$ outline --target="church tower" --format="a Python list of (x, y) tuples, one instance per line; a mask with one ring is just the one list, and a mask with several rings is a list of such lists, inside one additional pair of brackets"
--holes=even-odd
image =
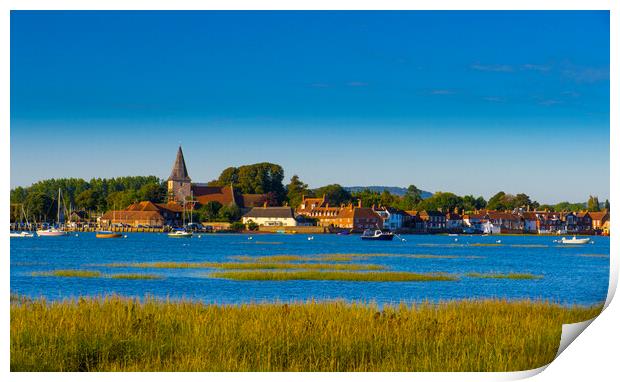
[(169, 200), (179, 201), (183, 201), (191, 196), (191, 179), (188, 174), (181, 146), (179, 146), (175, 162), (173, 166), (171, 174), (167, 180)]

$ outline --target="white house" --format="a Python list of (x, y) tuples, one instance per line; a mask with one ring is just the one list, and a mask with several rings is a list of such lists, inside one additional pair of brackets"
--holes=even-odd
[(405, 217), (405, 213), (394, 208), (388, 207), (384, 207), (374, 208), (373, 206), (373, 211), (381, 217), (383, 221), (383, 229), (396, 230), (402, 228), (404, 223)]
[(297, 226), (298, 223), (294, 216), (293, 209), (289, 207), (255, 207), (242, 217), (242, 223), (247, 224), (251, 221), (261, 226)]

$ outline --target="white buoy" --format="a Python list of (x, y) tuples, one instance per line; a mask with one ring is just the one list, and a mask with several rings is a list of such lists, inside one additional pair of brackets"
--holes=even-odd
[(308, 240), (312, 240), (315, 238), (312, 236), (310, 236), (306, 239)]
[(124, 234), (124, 238), (127, 238), (129, 236), (125, 235)]
[(496, 243), (501, 243), (501, 240), (497, 240)]
[(454, 241), (457, 242), (458, 242), (458, 238), (455, 238)]
[(250, 236), (249, 235), (248, 240), (252, 240), (253, 238), (254, 237)]
[(198, 235), (198, 238), (201, 238), (201, 235)]
[(75, 237), (78, 237), (80, 235), (76, 234), (75, 233)]

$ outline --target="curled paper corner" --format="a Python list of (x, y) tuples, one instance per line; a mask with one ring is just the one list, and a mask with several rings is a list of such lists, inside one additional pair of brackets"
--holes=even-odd
[(562, 330), (560, 344), (557, 352), (554, 359), (558, 357), (588, 326), (597, 318), (595, 317), (591, 319), (586, 321), (569, 324), (562, 324)]

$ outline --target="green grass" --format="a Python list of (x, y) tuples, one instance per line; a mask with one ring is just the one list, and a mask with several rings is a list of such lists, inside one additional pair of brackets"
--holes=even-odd
[(380, 311), (376, 305), (335, 302), (222, 306), (188, 302), (167, 302), (146, 298), (143, 302), (119, 297), (109, 297), (102, 299), (81, 298), (77, 301), (49, 302), (38, 300), (22, 302), (19, 298), (12, 299), (10, 307), (10, 368), (11, 372), (28, 371), (464, 371), (513, 371), (537, 368), (552, 362), (559, 344), (562, 324), (584, 321), (599, 314), (601, 307), (564, 307), (542, 302), (493, 300), (448, 302), (437, 304), (386, 306)]
[(347, 262), (355, 260), (362, 260), (374, 257), (408, 258), (424, 259), (441, 258), (451, 259), (460, 258), (470, 259), (485, 258), (481, 256), (467, 256), (445, 255), (415, 254), (397, 254), (375, 253), (366, 254), (360, 253), (347, 253), (337, 254), (321, 254), (308, 256), (292, 255), (279, 255), (254, 257), (250, 256), (230, 256), (229, 258), (233, 260), (260, 262), (268, 262), (272, 263), (277, 262), (287, 262), (300, 261), (304, 262), (321, 261)]
[(79, 270), (72, 270), (69, 269), (65, 270), (57, 270), (46, 272), (34, 272), (30, 275), (35, 276), (39, 276), (60, 277), (69, 277), (90, 278), (94, 278), (102, 276), (101, 272), (97, 271)]
[(109, 275), (109, 278), (116, 279), (163, 279), (164, 277), (160, 275), (148, 274), (143, 274), (140, 273), (136, 274), (113, 274)]
[(497, 273), (467, 273), (465, 276), (475, 278), (481, 278), (504, 279), (539, 279), (544, 277), (541, 275), (537, 275), (526, 273), (509, 273), (505, 274)]
[(604, 258), (609, 258), (609, 255), (605, 254), (581, 254), (577, 256), (585, 257), (589, 257)]
[(471, 244), (467, 244), (470, 246), (477, 247), (496, 247), (503, 246), (503, 244), (495, 243), (475, 243)]
[(160, 275), (144, 274), (115, 274), (105, 275), (98, 271), (76, 270), (53, 270), (55, 271), (43, 272), (34, 272), (30, 275), (35, 276), (58, 277), (69, 277), (92, 278), (101, 278), (124, 279), (159, 279), (164, 278)]
[(197, 262), (193, 263), (183, 262), (153, 262), (149, 263), (117, 263), (101, 264), (100, 266), (110, 267), (143, 268), (190, 268), (194, 269), (207, 268), (230, 269), (290, 269), (337, 270), (382, 270), (388, 268), (384, 266), (372, 264), (340, 264), (318, 263), (278, 263), (256, 262), (224, 262), (220, 263), (212, 262)]
[(342, 281), (363, 281), (386, 282), (436, 281), (452, 281), (459, 278), (451, 275), (435, 273), (429, 274), (424, 274), (405, 272), (361, 272), (315, 271), (222, 271), (210, 273), (210, 277), (237, 280), (274, 281), (297, 280), (319, 280)]

